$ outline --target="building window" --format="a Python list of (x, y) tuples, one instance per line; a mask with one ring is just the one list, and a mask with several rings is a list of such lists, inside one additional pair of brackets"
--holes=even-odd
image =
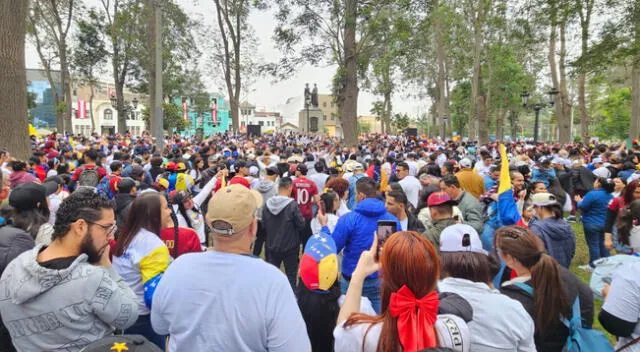
[(259, 125), (262, 126), (264, 126), (264, 121), (259, 121)]
[(335, 107), (335, 103), (333, 102), (331, 102), (331, 108), (334, 108)]
[(310, 122), (310, 132), (317, 132), (318, 130), (318, 118), (314, 116), (315, 117), (311, 117)]
[(323, 115), (323, 120), (326, 121), (327, 120), (327, 116), (325, 115)]
[(331, 117), (331, 121), (334, 121), (335, 119), (335, 115), (332, 114)]
[(327, 102), (323, 102), (323, 107), (326, 108), (327, 106)]
[(113, 113), (111, 109), (105, 109), (103, 113), (103, 120), (113, 120)]

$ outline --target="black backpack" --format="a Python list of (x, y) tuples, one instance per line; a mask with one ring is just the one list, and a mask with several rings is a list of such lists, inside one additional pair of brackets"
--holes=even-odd
[(78, 185), (81, 186), (95, 187), (100, 183), (100, 178), (98, 173), (96, 167), (90, 168), (92, 169), (87, 168), (83, 168), (78, 178)]

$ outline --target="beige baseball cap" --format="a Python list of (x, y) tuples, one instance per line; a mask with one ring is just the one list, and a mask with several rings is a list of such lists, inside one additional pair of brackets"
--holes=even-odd
[(212, 231), (219, 235), (230, 236), (246, 229), (252, 222), (255, 216), (256, 210), (262, 206), (262, 197), (258, 191), (251, 190), (244, 186), (239, 184), (233, 184), (221, 189), (212, 196), (208, 204), (208, 210), (206, 216), (206, 220), (211, 227)]

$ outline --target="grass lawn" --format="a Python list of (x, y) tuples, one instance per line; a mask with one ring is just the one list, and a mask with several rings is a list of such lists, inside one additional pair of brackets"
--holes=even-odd
[[(585, 241), (583, 228), (581, 223), (570, 224), (573, 228), (576, 235), (576, 254), (571, 264), (570, 269), (572, 273), (573, 273), (586, 283), (589, 284), (591, 274), (578, 268), (578, 266), (588, 263), (589, 257), (588, 249)], [(597, 317), (601, 309), (602, 302), (594, 299), (594, 317), (593, 328), (601, 331), (605, 334), (612, 344), (615, 344), (615, 337), (604, 330), (601, 325)]]

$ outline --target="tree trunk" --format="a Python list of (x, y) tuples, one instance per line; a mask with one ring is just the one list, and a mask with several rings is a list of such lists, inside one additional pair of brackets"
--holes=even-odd
[(0, 101), (0, 144), (5, 147), (18, 159), (27, 160), (30, 155), (30, 141), (28, 131), (27, 105), (25, 59), (25, 43), (27, 10), (28, 2), (24, 1), (0, 0), (0, 49)]
[(157, 9), (153, 0), (149, 0), (147, 6), (149, 10), (148, 12), (149, 16), (147, 20), (148, 29), (147, 44), (149, 56), (148, 69), (148, 80), (149, 84), (148, 89), (149, 93), (148, 100), (149, 122), (149, 128), (151, 132), (156, 131), (155, 128), (155, 90), (156, 86), (155, 81), (155, 30), (155, 12)]
[(126, 114), (124, 102), (124, 82), (118, 77), (115, 83), (116, 97), (116, 108), (118, 117), (117, 118), (117, 129), (116, 133), (124, 134), (127, 130), (126, 121)]
[(634, 138), (640, 138), (640, 63), (636, 62), (633, 67), (632, 72), (632, 109), (631, 120), (630, 133), (629, 137), (633, 139)]
[(518, 117), (518, 113), (514, 111), (512, 111), (510, 116), (510, 129), (511, 139), (515, 141), (517, 138), (518, 134), (517, 127)]
[(580, 73), (578, 80), (578, 85), (579, 95), (578, 99), (579, 101), (579, 108), (581, 132), (581, 141), (584, 143), (588, 141), (589, 131), (588, 133), (589, 121), (589, 117), (587, 112), (586, 101), (586, 73)]
[(72, 101), (71, 82), (69, 70), (69, 65), (67, 55), (67, 48), (66, 41), (63, 36), (60, 41), (60, 47), (59, 51), (60, 59), (60, 70), (63, 93), (63, 99), (65, 103), (64, 118), (64, 128), (65, 132), (73, 133), (71, 118), (72, 112)]
[(501, 142), (504, 138), (504, 120), (505, 110), (500, 108), (496, 115), (496, 140)]
[(356, 34), (357, 12), (357, 0), (345, 0), (344, 3), (344, 65), (344, 86), (342, 91), (343, 97), (342, 103), (339, 107), (340, 113), (340, 117), (343, 123), (345, 144), (350, 147), (356, 145), (358, 140), (357, 123), (357, 102), (359, 91), (357, 76)]
[(382, 125), (383, 125), (382, 133), (385, 133), (385, 131), (389, 132), (388, 130), (384, 128), (385, 123), (387, 123), (391, 118), (392, 109), (391, 96), (391, 92), (387, 90), (384, 94), (384, 108), (383, 121)]
[(96, 132), (94, 116), (93, 111), (94, 88), (94, 84), (92, 81), (90, 84), (90, 92), (89, 105), (91, 128), (92, 133)]
[[(473, 58), (472, 75), (472, 98), (471, 115), (468, 122), (469, 128), (469, 138), (475, 138), (478, 129), (485, 129), (486, 131), (487, 126), (482, 126), (479, 111), (485, 109), (477, 105), (480, 100), (484, 103), (484, 97), (480, 99), (480, 70), (483, 41), (483, 33), (482, 28), (484, 20), (484, 0), (481, 0), (476, 2), (474, 0), (475, 5), (469, 5), (472, 16), (471, 21), (473, 29), (473, 37), (472, 54)], [(476, 128), (476, 123), (478, 124), (478, 128)], [(475, 6), (478, 8), (473, 8)]]
[(560, 52), (559, 73), (560, 83), (559, 92), (562, 114), (557, 116), (558, 124), (558, 138), (560, 143), (563, 144), (569, 143), (571, 136), (571, 132), (572, 128), (571, 123), (571, 107), (572, 109), (569, 93), (567, 87), (566, 62), (566, 58), (567, 54), (566, 49), (566, 20), (564, 20), (560, 25)]

